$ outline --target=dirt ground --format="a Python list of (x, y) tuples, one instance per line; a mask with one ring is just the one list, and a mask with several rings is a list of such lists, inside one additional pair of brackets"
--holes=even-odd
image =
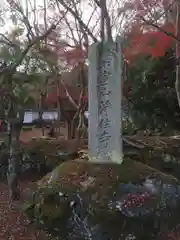
[[(28, 142), (33, 138), (40, 138), (42, 135), (42, 130), (39, 128), (33, 128), (32, 130), (26, 131), (28, 130), (22, 131), (21, 130), (20, 140), (24, 142)], [(64, 137), (65, 137), (67, 133), (66, 134), (66, 129), (62, 127), (61, 127), (60, 131), (61, 135), (59, 136)], [(49, 129), (45, 129), (45, 136), (47, 136)]]
[[(0, 193), (1, 191), (0, 198), (0, 240), (47, 240), (52, 239), (43, 232), (39, 231), (34, 227), (30, 224), (28, 219), (25, 215), (20, 209), (20, 205), (21, 207), (26, 195), (30, 190), (33, 186), (32, 178), (27, 180), (22, 179), (19, 184), (21, 189), (22, 194), (22, 198), (21, 201), (17, 202), (13, 202), (13, 204), (9, 201), (8, 194), (8, 188), (6, 184), (2, 183), (0, 183)], [(29, 131), (22, 131), (20, 136), (20, 140), (24, 142), (29, 142), (34, 137), (38, 138), (42, 136), (42, 132), (41, 129), (35, 128)], [(45, 134), (46, 136), (49, 130), (45, 128)], [(61, 129), (61, 130), (65, 135), (65, 129)]]
[(32, 186), (32, 182), (30, 181), (24, 181), (20, 183), (20, 187), (23, 194), (21, 202), (13, 202), (13, 205), (10, 201), (9, 202), (7, 185), (0, 183), (0, 192), (1, 190), (0, 199), (0, 240), (49, 240), (48, 236), (44, 233), (35, 229), (36, 228), (31, 225), (30, 225), (29, 221), (25, 214), (21, 212), (20, 207), (22, 203), (23, 199), (29, 190)]
[[(24, 142), (29, 142), (33, 137), (38, 138), (40, 138), (42, 135), (42, 133), (41, 129), (37, 128), (33, 128), (32, 130), (26, 131), (28, 130), (23, 131), (23, 130), (21, 131), (20, 140)], [(47, 135), (48, 131), (48, 129), (45, 129), (45, 135)]]

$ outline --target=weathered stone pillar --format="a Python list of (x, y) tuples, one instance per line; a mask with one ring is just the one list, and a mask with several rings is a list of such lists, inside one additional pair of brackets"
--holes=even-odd
[(92, 161), (101, 162), (111, 162), (122, 163), (123, 156), (122, 153), (121, 115), (121, 83), (122, 69), (121, 64), (122, 54), (120, 44), (121, 43), (108, 41), (102, 44), (100, 43), (96, 43), (91, 46), (89, 50), (89, 77), (88, 86), (89, 102), (88, 100), (89, 108), (89, 122), (88, 126), (89, 126), (88, 132), (89, 136), (89, 154)]

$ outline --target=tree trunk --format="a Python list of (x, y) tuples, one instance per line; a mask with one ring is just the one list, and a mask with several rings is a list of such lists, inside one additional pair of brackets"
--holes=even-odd
[(57, 87), (57, 105), (58, 119), (57, 118), (58, 122), (58, 135), (60, 135), (60, 128), (61, 114), (62, 116), (61, 111), (62, 113), (61, 108), (61, 103), (60, 88), (60, 82), (58, 78), (57, 79), (57, 83), (56, 81)]
[(39, 107), (39, 118), (41, 126), (42, 134), (43, 137), (45, 134), (44, 129), (43, 114), (43, 101), (44, 97), (42, 93), (41, 94), (41, 95)]
[(76, 137), (76, 131), (77, 125), (77, 121), (79, 117), (79, 108), (78, 110), (75, 114), (71, 122), (71, 137), (72, 139)]
[(176, 80), (175, 85), (177, 96), (179, 106), (180, 108), (180, 3), (179, 1), (177, 1), (177, 5), (176, 22), (176, 36), (179, 40), (179, 41), (176, 41)]
[(58, 135), (60, 135), (60, 128), (61, 114), (61, 108), (60, 99), (58, 99), (57, 105), (58, 119), (57, 118), (58, 124)]
[(9, 144), (8, 142), (9, 148), (8, 166), (7, 177), (9, 192), (9, 196), (10, 200), (19, 200), (20, 196), (20, 191), (18, 187), (18, 171), (20, 166), (19, 165), (19, 159), (17, 153), (17, 140), (16, 129), (16, 125), (13, 121), (9, 121), (8, 124)]
[(72, 125), (71, 121), (67, 120), (67, 140), (70, 140), (71, 138), (71, 134), (72, 130), (70, 129), (72, 129)]
[(16, 136), (16, 140), (18, 144), (20, 136), (20, 135), (22, 127), (23, 127), (24, 117), (24, 111), (20, 111), (19, 114), (19, 120), (16, 125), (16, 130), (15, 128), (16, 134), (15, 132)]

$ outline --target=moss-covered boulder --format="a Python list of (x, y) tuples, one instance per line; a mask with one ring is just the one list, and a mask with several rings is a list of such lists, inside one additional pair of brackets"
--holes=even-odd
[(64, 163), (58, 167), (39, 181), (34, 192), (25, 203), (23, 209), (29, 217), (38, 227), (42, 228), (59, 239), (76, 240), (93, 239), (108, 240), (127, 239), (150, 240), (160, 238), (162, 233), (166, 235), (170, 230), (180, 223), (179, 215), (180, 205), (180, 184), (176, 179), (171, 176), (166, 175), (141, 163), (126, 159), (122, 165), (110, 164), (106, 164), (102, 165), (80, 160), (76, 160)]
[(45, 168), (49, 171), (52, 171), (57, 165), (65, 161), (75, 159), (78, 155), (78, 150), (76, 147), (76, 142), (74, 141), (68, 141), (55, 139), (47, 138), (43, 138), (39, 139), (35, 139), (30, 142), (27, 144), (23, 144), (22, 147), (23, 152), (34, 162), (40, 164), (38, 165)]
[[(61, 163), (65, 161), (75, 159), (78, 155), (78, 150), (72, 147), (71, 143), (64, 141), (60, 141), (56, 139), (52, 139), (44, 138), (46, 139), (32, 140), (31, 142), (25, 143), (21, 142), (19, 147), (17, 147), (16, 152), (16, 157), (19, 163), (20, 168), (18, 171), (21, 173), (25, 173), (30, 171), (42, 173), (46, 174), (51, 171), (57, 166)], [(8, 165), (8, 146), (3, 142), (0, 146), (0, 179), (6, 178), (6, 174)]]
[(132, 137), (128, 137), (124, 138), (123, 147), (125, 157), (126, 156), (131, 157), (131, 158), (149, 165), (150, 166), (164, 172), (172, 175), (180, 179), (180, 158), (179, 160), (180, 152), (180, 147), (179, 149), (180, 140), (179, 138), (171, 137), (151, 136), (147, 137), (139, 136), (130, 136)]

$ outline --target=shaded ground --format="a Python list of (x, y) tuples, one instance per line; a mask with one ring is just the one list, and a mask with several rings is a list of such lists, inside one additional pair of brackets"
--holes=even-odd
[[(31, 141), (32, 138), (40, 138), (42, 135), (42, 133), (41, 129), (37, 128), (33, 128), (33, 129), (29, 131), (25, 130), (27, 131), (21, 131), (20, 140), (24, 142), (28, 142)], [(48, 129), (45, 129), (45, 135), (47, 135), (48, 131)]]
[[(32, 140), (32, 138), (41, 138), (42, 136), (42, 129), (40, 128), (32, 127), (32, 129), (31, 129), (30, 125), (28, 130), (28, 126), (27, 129), (25, 129), (21, 130), (20, 139), (20, 140), (24, 142), (28, 142)], [(63, 138), (67, 135), (67, 129), (64, 127), (60, 127), (60, 137)], [(6, 136), (7, 138), (7, 133), (5, 132), (0, 132), (0, 139), (3, 140)], [(44, 133), (46, 137), (47, 135), (50, 130), (50, 128), (44, 128)]]
[[(48, 240), (48, 238), (46, 234), (41, 231), (39, 231), (29, 224), (29, 220), (27, 218), (24, 213), (21, 212), (20, 208), (22, 204), (23, 200), (22, 198), (22, 202), (20, 202), (10, 203), (9, 199), (8, 198), (8, 190), (6, 185), (1, 183), (0, 186), (0, 193), (1, 191), (0, 198), (0, 240), (11, 240), (9, 239), (16, 240)], [(29, 190), (31, 186), (32, 188), (32, 182), (30, 181), (24, 181), (20, 183), (20, 186), (23, 192), (23, 199), (27, 194)]]
[(127, 137), (124, 137), (123, 145), (124, 154), (125, 156), (129, 156), (129, 157), (138, 161), (140, 161), (164, 172), (169, 173), (180, 179), (180, 158), (179, 160), (180, 152), (180, 138), (171, 137), (151, 136), (147, 137), (137, 136), (131, 136)]
[(136, 135), (132, 136), (128, 136), (123, 139), (128, 141), (130, 141), (135, 144), (133, 145), (135, 146), (136, 144), (138, 148), (139, 145), (139, 148), (144, 147), (152, 147), (166, 148), (177, 148), (180, 144), (180, 138), (171, 136), (173, 137), (153, 136), (141, 136)]

